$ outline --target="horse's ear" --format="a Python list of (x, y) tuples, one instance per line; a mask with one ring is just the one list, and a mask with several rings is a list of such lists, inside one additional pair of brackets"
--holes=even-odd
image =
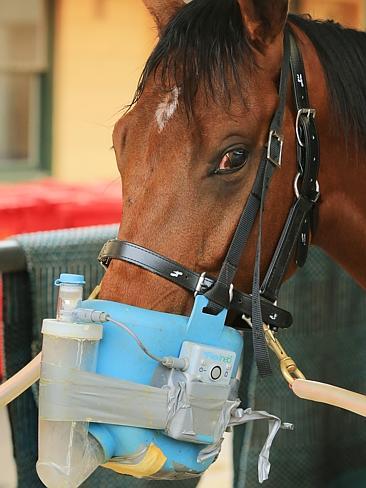
[(281, 32), (283, 29), (287, 19), (289, 4), (289, 0), (238, 0), (241, 10), (244, 22), (253, 43), (258, 47), (264, 47), (271, 43)]
[(169, 21), (173, 16), (182, 6), (191, 1), (192, 0), (143, 0), (146, 7), (154, 18), (158, 28), (159, 32), (161, 32)]

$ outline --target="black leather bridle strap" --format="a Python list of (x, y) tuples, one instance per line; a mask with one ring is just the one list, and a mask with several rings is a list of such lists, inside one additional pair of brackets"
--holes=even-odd
[(278, 297), (279, 289), (283, 281), (286, 272), (290, 263), (297, 242), (295, 236), (297, 237), (301, 231), (304, 219), (311, 207), (311, 203), (305, 198), (300, 195), (295, 204), (291, 209), (273, 257), (261, 287), (261, 294), (269, 300), (275, 302)]
[[(202, 275), (186, 268), (180, 264), (153, 251), (129, 242), (114, 239), (106, 242), (103, 247), (99, 255), (98, 259), (104, 267), (108, 267), (112, 259), (124, 261), (140, 267), (164, 278), (194, 293), (203, 293), (212, 288), (216, 280), (204, 274)], [(290, 327), (292, 323), (292, 317), (290, 313), (276, 306), (262, 298), (261, 305), (264, 321), (273, 327), (284, 328)], [(232, 290), (232, 298), (229, 309), (240, 315), (251, 316), (252, 298), (251, 296), (235, 289)]]
[(273, 117), (269, 130), (269, 138), (266, 146), (263, 152), (252, 191), (248, 198), (227, 253), (219, 273), (216, 283), (205, 295), (209, 300), (209, 306), (204, 310), (208, 313), (217, 314), (224, 308), (229, 308), (230, 300), (230, 289), (239, 266), (241, 257), (245, 248), (250, 234), (259, 211), (263, 204), (270, 180), (273, 174), (275, 169), (281, 165), (282, 149), (283, 141), (281, 135), (284, 113), (286, 105), (288, 81), (290, 69), (289, 59), (290, 57), (289, 38), (289, 34), (286, 28), (284, 36), (284, 52), (280, 75), (279, 92), (279, 101), (277, 109)]
[(260, 272), (262, 225), (262, 217), (265, 199), (272, 176), (276, 168), (281, 166), (283, 140), (281, 135), (284, 115), (286, 105), (290, 67), (289, 33), (286, 28), (284, 35), (284, 50), (280, 76), (279, 91), (279, 101), (277, 109), (273, 117), (269, 130), (269, 138), (261, 159), (257, 177), (255, 182), (260, 188), (260, 198), (253, 201), (250, 195), (241, 217), (227, 254), (224, 261), (217, 281), (214, 287), (204, 294), (210, 301), (205, 311), (216, 314), (224, 308), (229, 308), (229, 290), (239, 266), (239, 263), (255, 220), (259, 212), (259, 227), (252, 291), (252, 308), (251, 312), (253, 332), (253, 340), (254, 354), (260, 375), (265, 376), (271, 373), (270, 363), (267, 346), (263, 330), (263, 315), (261, 306), (260, 287)]
[(310, 108), (304, 64), (298, 47), (294, 38), (290, 36), (291, 60), (290, 64), (292, 73), (293, 91), (297, 111), (296, 124), (296, 129), (298, 164), (298, 175), (295, 181), (296, 200), (289, 214), (273, 257), (261, 287), (261, 294), (271, 301), (277, 301), (279, 290), (295, 250), (297, 247), (297, 263), (300, 267), (305, 263), (308, 251), (311, 213), (319, 197), (319, 187), (317, 181), (319, 166), (319, 142), (314, 118), (316, 111)]
[(257, 173), (253, 188), (248, 198), (244, 209), (241, 216), (233, 238), (217, 279), (214, 286), (207, 291), (205, 295), (209, 300), (209, 304), (205, 311), (216, 315), (224, 308), (230, 309), (230, 287), (233, 281), (238, 268), (241, 256), (246, 245), (260, 207), (261, 195), (261, 189), (263, 185), (264, 173), (265, 165), (262, 161), (259, 169)]

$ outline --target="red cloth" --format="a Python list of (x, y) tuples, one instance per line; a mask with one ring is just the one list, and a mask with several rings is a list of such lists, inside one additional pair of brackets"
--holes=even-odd
[[(17, 184), (0, 184), (0, 239), (16, 234), (47, 230), (117, 223), (121, 220), (122, 197), (120, 184), (119, 180), (87, 185), (62, 183), (49, 178), (41, 180)], [(2, 308), (1, 299), (2, 295), (0, 290), (0, 382), (3, 375), (3, 361), (2, 357), (3, 345)]]
[(0, 277), (0, 383), (1, 383), (3, 376), (4, 368), (3, 353), (2, 355), (3, 349), (3, 325), (2, 318), (3, 314), (2, 305), (2, 284), (1, 275)]
[(122, 201), (120, 182), (106, 183), (101, 183), (90, 185), (67, 184), (58, 182), (52, 179), (45, 179), (40, 181), (17, 184), (0, 184), (0, 238), (4, 238), (14, 234), (28, 232), (104, 224), (120, 222)]

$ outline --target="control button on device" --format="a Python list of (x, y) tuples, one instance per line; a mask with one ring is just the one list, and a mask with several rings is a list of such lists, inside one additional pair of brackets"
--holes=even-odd
[(218, 380), (220, 378), (222, 371), (220, 366), (214, 366), (211, 371), (210, 375), (213, 380)]

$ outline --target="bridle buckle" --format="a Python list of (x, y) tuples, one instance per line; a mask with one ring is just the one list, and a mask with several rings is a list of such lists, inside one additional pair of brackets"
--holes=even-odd
[(273, 164), (278, 167), (281, 167), (283, 147), (284, 140), (275, 130), (271, 130), (269, 134), (268, 142), (267, 147), (267, 159)]
[[(307, 197), (311, 200), (311, 202), (315, 204), (319, 200), (320, 194), (320, 186), (318, 180), (316, 180), (315, 185), (315, 190), (314, 194), (311, 198)], [(299, 180), (302, 176), (300, 172), (296, 175), (294, 182), (294, 192), (297, 199), (300, 199)]]
[(296, 132), (296, 135), (298, 143), (301, 147), (304, 147), (305, 145), (303, 141), (301, 139), (299, 127), (299, 123), (301, 115), (306, 115), (309, 119), (311, 115), (314, 119), (316, 115), (316, 109), (308, 108), (303, 108), (299, 110), (298, 110), (296, 118), (295, 128)]
[(195, 297), (201, 292), (202, 286), (204, 282), (206, 276), (206, 272), (202, 272), (200, 276), (197, 283), (196, 288), (195, 286), (194, 297)]

